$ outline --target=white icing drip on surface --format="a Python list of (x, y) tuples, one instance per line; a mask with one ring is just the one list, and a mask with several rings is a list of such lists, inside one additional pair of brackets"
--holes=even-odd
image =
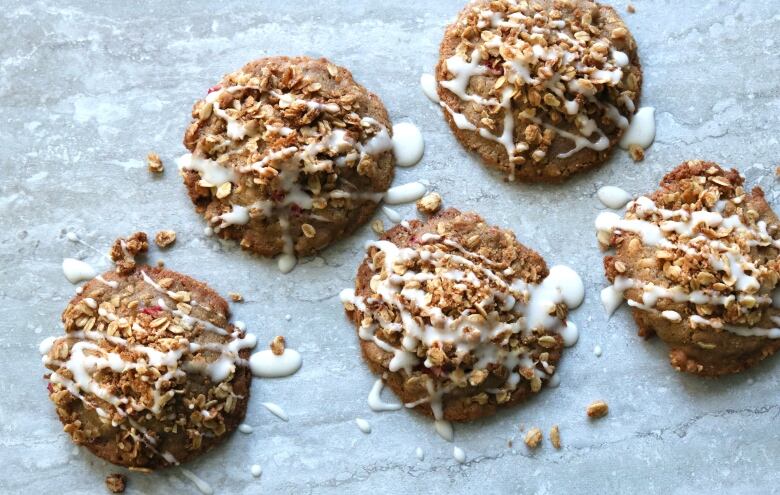
[(82, 281), (89, 280), (96, 276), (96, 272), (92, 266), (85, 262), (74, 258), (64, 258), (62, 264), (63, 273), (70, 283), (78, 283)]
[(368, 404), (371, 410), (375, 412), (393, 411), (401, 409), (402, 405), (398, 403), (386, 403), (381, 398), (381, 392), (384, 386), (382, 379), (381, 378), (376, 380), (368, 396)]
[(427, 190), (426, 186), (419, 182), (412, 182), (406, 184), (393, 187), (386, 192), (384, 198), (385, 203), (393, 205), (416, 201), (424, 196)]
[(453, 457), (458, 463), (462, 464), (466, 462), (466, 455), (464, 451), (460, 448), (456, 446), (454, 446), (453, 451)]
[(594, 355), (597, 357), (601, 357), (602, 355), (602, 349), (600, 345), (596, 345), (593, 350)]
[(440, 101), (437, 91), (437, 84), (435, 76), (431, 74), (423, 73), (420, 78), (420, 85), (424, 94), (431, 102), (435, 103), (439, 103)]
[(451, 422), (441, 419), (437, 419), (434, 423), (435, 430), (440, 437), (449, 442), (452, 442), (454, 439), (454, 430)]
[(371, 427), (368, 421), (362, 418), (356, 418), (355, 421), (356, 424), (362, 433), (368, 434), (371, 433)]
[(597, 193), (598, 199), (607, 207), (613, 209), (619, 209), (626, 205), (631, 199), (631, 195), (622, 189), (614, 186), (604, 186), (599, 189)]
[(654, 115), (656, 110), (652, 107), (640, 107), (632, 118), (630, 125), (623, 135), (619, 144), (622, 148), (627, 149), (631, 145), (637, 145), (646, 150), (651, 145), (655, 137), (655, 122)]
[(213, 495), (214, 491), (210, 484), (200, 478), (191, 471), (180, 466), (181, 473), (192, 482), (201, 493), (205, 495)]
[(238, 430), (242, 433), (246, 434), (250, 434), (254, 431), (252, 426), (245, 423), (241, 423), (238, 427)]
[(250, 356), (249, 365), (253, 375), (258, 377), (269, 378), (274, 378), (290, 376), (299, 370), (302, 364), (302, 357), (295, 349), (285, 348), (282, 355), (276, 355), (269, 349), (262, 350), (255, 353)]
[(417, 126), (411, 123), (403, 122), (393, 126), (392, 146), (397, 166), (406, 167), (412, 166), (418, 163), (422, 157), (424, 152), (424, 141), (421, 133)]
[(382, 206), (382, 211), (392, 223), (397, 223), (401, 222), (402, 218), (400, 214), (395, 210), (386, 206)]
[(262, 405), (270, 412), (276, 416), (283, 421), (288, 422), (289, 418), (286, 412), (278, 405), (274, 403), (268, 402), (263, 402)]
[(251, 466), (250, 471), (251, 475), (256, 478), (259, 478), (262, 474), (262, 468), (259, 464), (255, 464)]

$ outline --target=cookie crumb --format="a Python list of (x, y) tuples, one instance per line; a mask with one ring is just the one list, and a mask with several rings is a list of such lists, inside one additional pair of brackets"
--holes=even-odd
[(528, 447), (534, 449), (538, 447), (541, 442), (542, 438), (542, 434), (541, 430), (537, 427), (533, 427), (527, 432), (525, 436), (524, 441)]
[(271, 350), (274, 355), (283, 355), (285, 348), (285, 338), (282, 336), (276, 336), (271, 342), (269, 346)]
[(371, 227), (374, 232), (380, 235), (384, 234), (385, 230), (383, 221), (380, 219), (376, 219), (371, 223)]
[(105, 482), (107, 489), (112, 493), (122, 493), (125, 491), (126, 483), (127, 479), (125, 475), (118, 473), (114, 473), (106, 476)]
[(419, 211), (424, 214), (430, 215), (437, 212), (441, 208), (442, 199), (441, 195), (435, 192), (433, 192), (420, 199), (416, 202), (416, 206)]
[(240, 293), (236, 292), (228, 292), (228, 294), (230, 298), (233, 302), (243, 302), (244, 298), (243, 297)]
[(606, 402), (601, 400), (591, 403), (586, 409), (588, 417), (593, 418), (600, 418), (608, 414), (608, 406)]
[(627, 12), (632, 14), (636, 12), (634, 5), (629, 3), (627, 6)]
[(561, 445), (560, 438), (560, 433), (558, 425), (553, 425), (550, 430), (549, 436), (552, 444), (555, 449), (560, 449)]
[(778, 177), (780, 177), (780, 166), (779, 166), (777, 167), (776, 167), (775, 171), (775, 175)]
[(154, 152), (149, 152), (147, 156), (147, 162), (148, 170), (153, 173), (158, 174), (162, 173), (164, 171), (164, 167), (162, 162), (158, 154)]
[(161, 268), (165, 266), (165, 264), (163, 260), (157, 260), (156, 265), (156, 266)]
[(175, 231), (171, 230), (161, 230), (156, 233), (155, 238), (155, 242), (157, 246), (161, 248), (165, 248), (174, 243), (176, 239), (176, 235)]
[(148, 238), (146, 233), (139, 231), (126, 238), (119, 237), (114, 242), (109, 253), (111, 260), (115, 262), (117, 273), (125, 275), (134, 271), (136, 266), (135, 256), (148, 251)]
[(642, 147), (635, 144), (633, 144), (628, 147), (629, 154), (633, 161), (640, 162), (644, 160), (644, 151)]

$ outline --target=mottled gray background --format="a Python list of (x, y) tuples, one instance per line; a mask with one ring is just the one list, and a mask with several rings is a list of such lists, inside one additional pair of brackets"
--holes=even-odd
[[(777, 153), (780, 5), (775, 1), (636, 1), (636, 14), (625, 14), (626, 2), (616, 3), (638, 40), (644, 72), (643, 104), (657, 107), (658, 135), (644, 163), (634, 164), (621, 150), (601, 169), (555, 187), (506, 184), (458, 147), (439, 113), (418, 88), (420, 74), (433, 69), (443, 28), (462, 7), (462, 0), (389, 2), (312, 0), (277, 2), (163, 2), (87, 1), (37, 2), (4, 0), (0, 14), (0, 219), (0, 493), (81, 493), (102, 491), (103, 476), (116, 469), (71, 445), (46, 398), (37, 342), (60, 331), (59, 314), (74, 291), (59, 269), (63, 257), (78, 257), (107, 269), (99, 255), (64, 239), (70, 229), (103, 251), (115, 237), (139, 229), (174, 228), (180, 236), (174, 249), (150, 257), (207, 282), (223, 293), (239, 290), (248, 300), (233, 310), (265, 342), (280, 332), (304, 355), (304, 366), (296, 376), (280, 380), (255, 380), (247, 422), (256, 427), (253, 435), (236, 434), (221, 447), (189, 466), (219, 493), (493, 493), (776, 493), (780, 466), (778, 358), (736, 377), (708, 380), (679, 375), (667, 365), (664, 345), (639, 339), (624, 307), (608, 322), (597, 296), (604, 282), (592, 224), (600, 206), (593, 193), (603, 184), (619, 185), (633, 193), (652, 190), (665, 171), (687, 158), (707, 158), (739, 169), (778, 206), (774, 175)], [(520, 239), (541, 252), (552, 263), (567, 263), (580, 271), (587, 286), (587, 302), (572, 316), (582, 329), (579, 344), (568, 352), (560, 369), (562, 386), (496, 417), (456, 428), (456, 443), (465, 450), (469, 461), (462, 467), (452, 459), (452, 446), (435, 435), (430, 421), (407, 411), (376, 414), (367, 409), (366, 396), (374, 378), (361, 363), (353, 331), (342, 316), (337, 293), (351, 284), (363, 242), (373, 236), (368, 227), (283, 276), (272, 261), (253, 258), (202, 234), (204, 223), (193, 211), (173, 165), (192, 102), (225, 73), (256, 57), (277, 54), (324, 56), (353, 70), (356, 79), (381, 96), (395, 122), (412, 120), (422, 129), (427, 143), (425, 158), (416, 168), (398, 170), (396, 184), (426, 177), (449, 205), (476, 210), (491, 221), (515, 229)], [(189, 493), (197, 490), (174, 469), (151, 475), (131, 474), (129, 493)], [(548, 427), (559, 423), (564, 447), (556, 452), (548, 443), (533, 453), (525, 450), (519, 425)], [(597, 422), (587, 422), (583, 407), (596, 398), (608, 400), (611, 415)], [(151, 178), (143, 161), (150, 149), (159, 152), (168, 167), (162, 178)], [(259, 404), (276, 401), (290, 413), (289, 424), (277, 420)], [(357, 415), (370, 420), (374, 432), (364, 436), (353, 423)], [(249, 465), (263, 465), (262, 479), (251, 478)], [(418, 445), (426, 452), (424, 462), (414, 457)], [(605, 350), (600, 359), (591, 352), (597, 343)], [(410, 205), (399, 208), (406, 217), (416, 214)]]

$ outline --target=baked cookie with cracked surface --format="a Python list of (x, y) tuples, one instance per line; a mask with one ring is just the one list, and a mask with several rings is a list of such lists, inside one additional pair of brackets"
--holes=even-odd
[(440, 59), (436, 69), (439, 96), (444, 115), (457, 138), (466, 148), (479, 154), (485, 163), (502, 171), (509, 180), (555, 182), (604, 162), (628, 125), (640, 96), (642, 74), (634, 39), (614, 9), (588, 0), (478, 0), (468, 4), (446, 31), (440, 49)]
[(776, 352), (780, 346), (780, 296), (777, 291), (780, 274), (780, 223), (758, 187), (749, 192), (744, 189), (744, 180), (737, 170), (725, 170), (713, 163), (696, 160), (685, 162), (664, 177), (658, 190), (647, 196), (641, 196), (629, 204), (623, 217), (611, 212), (601, 212), (596, 222), (599, 242), (606, 248), (615, 248), (615, 254), (604, 258), (607, 279), (613, 284), (602, 292), (602, 299), (611, 313), (625, 298), (632, 309), (641, 336), (657, 335), (670, 347), (669, 358), (674, 369), (700, 375), (715, 376), (742, 371)]
[(358, 269), (355, 288), (342, 291), (341, 298), (349, 317), (356, 326), (364, 358), (374, 372), (383, 374), (386, 382), (405, 404), (439, 420), (465, 421), (492, 414), (499, 408), (519, 402), (539, 391), (554, 374), (564, 346), (576, 342), (576, 327), (567, 320), (568, 309), (579, 305), (584, 295), (583, 283), (571, 269), (561, 266), (549, 269), (540, 255), (519, 243), (512, 232), (489, 225), (477, 214), (448, 209), (423, 222), (416, 220), (394, 227), (379, 240), (368, 245), (366, 257)]
[(84, 446), (97, 456), (115, 464), (143, 470), (149, 470), (183, 463), (212, 448), (235, 429), (245, 415), (249, 396), (251, 374), (246, 363), (256, 338), (229, 323), (228, 303), (209, 287), (189, 277), (166, 269), (141, 266), (125, 275), (110, 271), (86, 283), (80, 293), (70, 301), (62, 316), (65, 332), (64, 337), (50, 337), (41, 344), (44, 365), (48, 368), (49, 395), (65, 430), (77, 444)]
[(394, 170), (390, 122), (385, 108), (379, 98), (354, 81), (350, 72), (323, 59), (316, 60), (305, 57), (271, 57), (257, 60), (228, 75), (193, 106), (193, 119), (184, 136), (184, 144), (190, 152), (177, 161), (196, 211), (203, 214), (213, 232), (223, 238), (237, 240), (243, 248), (264, 256), (284, 255), (279, 261), (285, 272), (294, 266), (294, 256), (310, 255), (351, 232), (369, 218), (392, 181)]

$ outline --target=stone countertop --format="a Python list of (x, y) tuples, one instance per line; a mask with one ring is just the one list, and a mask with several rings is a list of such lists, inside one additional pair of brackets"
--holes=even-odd
[[(172, 249), (149, 256), (208, 283), (222, 293), (241, 291), (247, 302), (231, 305), (236, 318), (245, 321), (263, 344), (279, 333), (304, 356), (303, 368), (289, 379), (255, 380), (247, 422), (255, 428), (253, 435), (238, 434), (188, 467), (220, 493), (633, 493), (776, 493), (780, 468), (778, 358), (737, 376), (711, 380), (677, 374), (667, 363), (666, 348), (657, 340), (641, 341), (625, 307), (608, 320), (597, 296), (605, 283), (592, 223), (601, 208), (594, 191), (608, 183), (635, 193), (651, 191), (665, 172), (685, 159), (704, 158), (740, 169), (749, 184), (762, 186), (774, 207), (780, 206), (775, 181), (780, 110), (777, 2), (636, 1), (636, 13), (627, 15), (625, 1), (616, 3), (638, 41), (645, 77), (642, 104), (657, 107), (657, 139), (640, 165), (619, 150), (605, 166), (555, 187), (507, 184), (457, 145), (439, 111), (418, 88), (420, 74), (432, 71), (444, 27), (462, 7), (463, 1), (152, 2), (94, 1), (35, 2), (6, 0), (0, 13), (0, 165), (0, 377), (0, 493), (101, 493), (104, 475), (118, 470), (71, 444), (47, 399), (37, 345), (44, 337), (61, 333), (60, 314), (75, 288), (62, 276), (62, 257), (79, 257), (104, 270), (109, 265), (99, 254), (65, 239), (70, 230), (104, 252), (115, 237), (139, 230), (176, 229), (180, 238)], [(365, 402), (374, 378), (361, 361), (354, 331), (343, 316), (337, 293), (352, 283), (364, 242), (374, 236), (368, 226), (282, 276), (273, 261), (255, 258), (203, 234), (204, 222), (192, 209), (174, 165), (192, 102), (226, 73), (257, 57), (276, 54), (324, 56), (352, 70), (356, 79), (383, 99), (394, 122), (414, 121), (424, 133), (427, 153), (418, 167), (398, 170), (395, 184), (425, 178), (450, 206), (479, 211), (488, 221), (514, 229), (521, 241), (542, 253), (550, 264), (565, 263), (580, 271), (587, 289), (586, 303), (572, 315), (581, 328), (580, 342), (566, 353), (559, 371), (563, 383), (525, 404), (482, 421), (457, 426), (455, 442), (468, 456), (464, 466), (453, 460), (453, 446), (436, 435), (429, 420), (411, 412), (372, 413)], [(196, 488), (175, 468), (151, 475), (131, 473), (128, 493), (196, 493)], [(548, 442), (532, 453), (525, 448), (520, 427), (540, 426), (545, 434), (554, 423), (560, 425), (563, 449), (555, 451)], [(153, 178), (145, 169), (145, 155), (156, 150), (168, 166), (163, 177)], [(596, 398), (609, 402), (610, 415), (589, 423), (583, 409)], [(276, 401), (289, 413), (290, 422), (279, 421), (260, 404)], [(354, 425), (356, 416), (368, 419), (374, 430), (366, 436)], [(251, 477), (251, 464), (263, 466), (262, 478)], [(398, 208), (407, 217), (416, 215), (412, 204)], [(422, 462), (414, 456), (417, 446), (426, 453)]]

